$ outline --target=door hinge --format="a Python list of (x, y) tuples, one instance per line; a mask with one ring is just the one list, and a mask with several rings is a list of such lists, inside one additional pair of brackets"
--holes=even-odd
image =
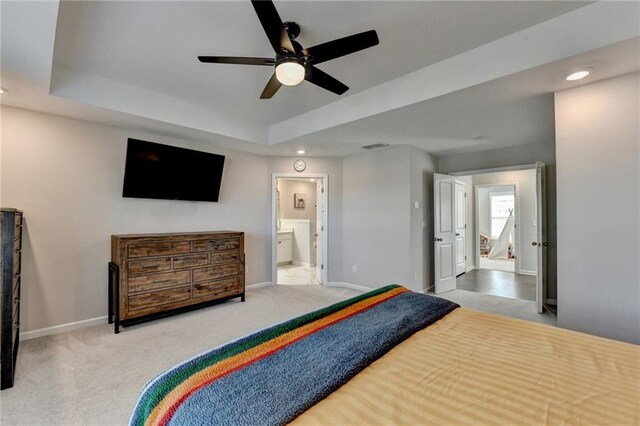
[(321, 231), (324, 231), (324, 226), (321, 226)]
[(467, 224), (466, 225), (465, 223), (464, 228), (467, 229)]
[(324, 188), (321, 188), (321, 192), (323, 195), (325, 191)]
[(321, 268), (321, 270), (324, 270), (324, 266), (322, 263)]
[(467, 197), (467, 193), (465, 191), (464, 195), (465, 199)]
[(465, 262), (467, 260), (467, 256), (465, 255), (464, 259), (465, 257)]

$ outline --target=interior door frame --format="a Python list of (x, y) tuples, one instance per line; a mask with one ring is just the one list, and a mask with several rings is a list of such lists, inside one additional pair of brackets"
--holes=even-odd
[(517, 255), (514, 264), (514, 273), (519, 274), (521, 267), (521, 258), (520, 254), (521, 244), (520, 208), (520, 197), (519, 182), (504, 182), (506, 183), (492, 184), (486, 184), (474, 185), (474, 202), (475, 206), (474, 213), (475, 246), (476, 249), (474, 255), (477, 269), (480, 269), (480, 257), (479, 218), (479, 211), (478, 194), (480, 188), (484, 188), (504, 186), (511, 186), (514, 188), (515, 204), (515, 213), (514, 217), (515, 229), (515, 241), (514, 248)]
[[(540, 190), (536, 187), (536, 209), (537, 213), (536, 218), (539, 231), (543, 238), (546, 238), (546, 209), (547, 205), (546, 196), (546, 177), (543, 172), (545, 169), (545, 163), (539, 161), (534, 163), (528, 164), (493, 168), (447, 173), (452, 176), (466, 176), (491, 173), (527, 170), (532, 170), (536, 171), (536, 179), (538, 179), (538, 173), (543, 173), (540, 178), (542, 183)], [(546, 303), (547, 285), (547, 272), (546, 251), (539, 249), (538, 259), (543, 268), (538, 268), (536, 280), (536, 303), (539, 313), (542, 313), (542, 305)], [(538, 204), (538, 195), (542, 202)], [(541, 207), (544, 203), (544, 209)], [(477, 231), (478, 237), (479, 241), (479, 234)], [(479, 268), (479, 260), (477, 265)]]
[[(271, 286), (277, 285), (277, 223), (278, 219), (277, 214), (277, 179), (282, 178), (323, 179), (324, 192), (322, 200), (324, 207), (323, 221), (322, 225), (324, 229), (322, 240), (323, 247), (322, 252), (323, 263), (322, 274), (322, 285), (326, 286), (328, 282), (328, 272), (329, 268), (328, 255), (328, 235), (329, 231), (328, 227), (329, 207), (328, 199), (329, 187), (329, 176), (325, 173), (272, 173), (271, 186), (271, 218), (270, 222), (271, 236)], [(319, 264), (315, 267), (321, 267)]]

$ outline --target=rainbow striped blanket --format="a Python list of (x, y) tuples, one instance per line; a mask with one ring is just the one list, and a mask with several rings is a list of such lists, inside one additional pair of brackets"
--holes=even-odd
[(410, 291), (402, 287), (394, 285), (381, 288), (282, 323), (201, 354), (161, 374), (146, 385), (130, 419), (130, 425), (244, 425), (285, 424), (328, 395), (406, 338), (443, 317), (458, 306), (450, 301)]

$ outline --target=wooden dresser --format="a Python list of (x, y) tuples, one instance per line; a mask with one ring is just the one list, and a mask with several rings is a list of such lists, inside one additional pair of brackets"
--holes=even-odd
[(15, 369), (19, 343), (20, 296), (21, 276), (22, 229), (23, 215), (21, 211), (14, 209), (0, 209), (0, 227), (1, 231), (0, 244), (0, 280), (1, 300), (0, 353), (0, 388), (5, 389), (13, 386)]
[(115, 333), (123, 326), (206, 306), (237, 297), (245, 301), (244, 233), (231, 231), (193, 233), (112, 235), (112, 260), (109, 264), (109, 323), (115, 322)]

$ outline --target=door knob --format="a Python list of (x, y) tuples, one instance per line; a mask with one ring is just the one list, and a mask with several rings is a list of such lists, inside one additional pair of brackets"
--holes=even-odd
[(433, 238), (434, 243), (435, 242), (442, 241), (444, 240), (441, 238)]
[(454, 234), (457, 236), (460, 236), (460, 234), (458, 233)]
[(546, 247), (550, 244), (548, 242), (544, 242), (543, 241), (542, 246)]
[(531, 244), (532, 246), (536, 246), (539, 244), (536, 242), (532, 242)]

